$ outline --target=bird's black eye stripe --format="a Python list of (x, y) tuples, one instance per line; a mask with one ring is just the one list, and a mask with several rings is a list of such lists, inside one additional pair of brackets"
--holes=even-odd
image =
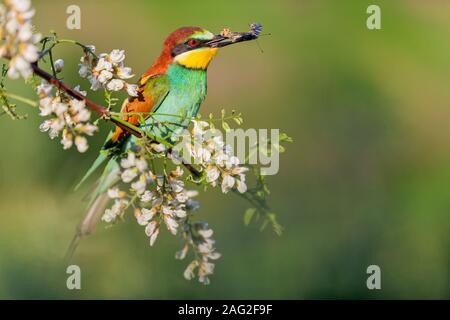
[(202, 41), (197, 39), (191, 38), (185, 42), (176, 46), (172, 49), (172, 56), (174, 57), (182, 53), (195, 49), (202, 47), (207, 45), (207, 41)]

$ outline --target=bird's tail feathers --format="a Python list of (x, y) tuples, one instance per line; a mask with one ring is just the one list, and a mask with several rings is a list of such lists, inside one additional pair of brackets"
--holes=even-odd
[(93, 201), (87, 210), (85, 215), (83, 219), (78, 226), (75, 234), (70, 244), (65, 256), (65, 261), (69, 262), (74, 254), (80, 242), (83, 237), (88, 236), (94, 232), (97, 223), (106, 208), (109, 201), (109, 198), (107, 194), (101, 194)]
[(83, 219), (78, 226), (75, 234), (65, 256), (65, 261), (70, 261), (82, 238), (93, 233), (97, 224), (105, 210), (110, 199), (107, 194), (108, 189), (118, 182), (120, 169), (116, 159), (115, 158), (109, 160), (100, 179), (99, 180), (95, 189), (91, 194), (88, 208)]

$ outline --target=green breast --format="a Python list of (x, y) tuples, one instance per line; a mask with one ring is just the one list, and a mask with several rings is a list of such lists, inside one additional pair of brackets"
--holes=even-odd
[(154, 110), (155, 116), (146, 120), (146, 127), (154, 134), (162, 138), (167, 139), (175, 132), (180, 131), (188, 126), (191, 118), (197, 115), (201, 104), (205, 98), (207, 89), (206, 70), (202, 70), (188, 69), (176, 63), (169, 66), (168, 73), (169, 87), (170, 85), (169, 93), (159, 107)]

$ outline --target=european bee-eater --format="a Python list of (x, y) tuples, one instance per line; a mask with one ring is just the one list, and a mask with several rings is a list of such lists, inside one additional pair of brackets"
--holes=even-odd
[[(257, 38), (261, 29), (260, 25), (252, 25), (253, 33), (233, 33), (231, 37), (224, 34), (216, 35), (200, 27), (183, 27), (170, 34), (165, 41), (161, 54), (154, 63), (139, 79), (138, 97), (130, 97), (124, 101), (121, 111), (124, 115), (124, 120), (136, 126), (142, 125), (140, 120), (151, 112), (153, 117), (147, 117), (145, 125), (152, 128), (152, 134), (168, 141), (172, 132), (178, 128), (187, 127), (191, 118), (196, 116), (207, 92), (207, 70), (210, 63), (217, 53), (219, 48), (235, 43)], [(98, 168), (105, 160), (109, 161), (91, 197), (92, 201), (84, 219), (79, 226), (75, 237), (69, 249), (68, 256), (71, 256), (80, 238), (91, 233), (109, 201), (106, 192), (119, 178), (117, 173), (118, 169), (117, 156), (126, 151), (129, 146), (131, 134), (118, 126), (109, 135), (98, 158), (86, 175), (82, 182)], [(162, 127), (158, 127), (157, 123), (171, 123)], [(181, 114), (185, 116), (169, 116)]]

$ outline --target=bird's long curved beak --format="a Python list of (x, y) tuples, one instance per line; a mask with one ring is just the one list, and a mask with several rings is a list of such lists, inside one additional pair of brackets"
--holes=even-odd
[(219, 48), (227, 46), (233, 44), (241, 42), (254, 40), (258, 38), (260, 34), (262, 27), (260, 24), (251, 24), (251, 30), (248, 32), (230, 32), (224, 33), (217, 35), (211, 40), (206, 43), (206, 45), (212, 48)]

